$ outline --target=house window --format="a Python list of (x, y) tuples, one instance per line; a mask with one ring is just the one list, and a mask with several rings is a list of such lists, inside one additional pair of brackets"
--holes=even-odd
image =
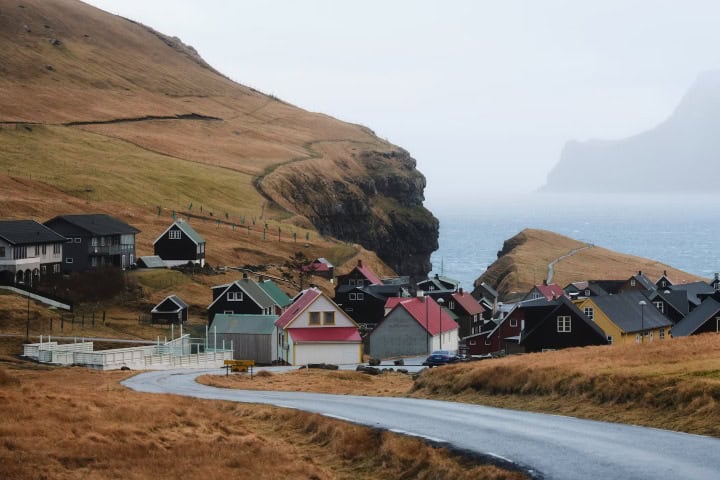
[(539, 293), (535, 292), (532, 295), (532, 299), (538, 299), (542, 296)]
[(223, 313), (226, 314), (234, 314), (234, 311), (232, 310), (224, 310)]
[(75, 237), (74, 239), (74, 243), (79, 243), (77, 244), (81, 243), (82, 239), (79, 237)]
[(60, 254), (61, 252), (61, 244), (57, 243), (55, 244), (53, 244), (53, 254)]
[(359, 288), (360, 287), (364, 286), (364, 281), (362, 279), (358, 279), (356, 282), (356, 284)]
[(571, 333), (571, 316), (557, 316), (557, 333)]
[(47, 266), (45, 265), (41, 265), (41, 272), (42, 274), (46, 274), (47, 270)]
[(356, 283), (355, 279), (349, 279), (348, 283), (350, 287), (351, 286), (355, 286), (356, 284)]
[(320, 325), (320, 312), (310, 312), (309, 315), (309, 325)]
[(238, 291), (234, 291), (232, 292), (228, 292), (227, 296), (227, 300), (230, 301), (243, 301), (243, 292)]
[(660, 340), (664, 340), (665, 338), (665, 329), (660, 329), (659, 332), (659, 338)]
[(716, 317), (716, 332), (719, 333), (720, 333), (720, 317)]
[(474, 340), (470, 340), (469, 343), (469, 345), (474, 346), (476, 345), (476, 341)]
[(636, 343), (640, 343), (641, 339), (641, 338), (640, 334), (636, 334)]
[(492, 345), (491, 344), (491, 339), (489, 339), (489, 335), (488, 337), (485, 337), (485, 342), (484, 342), (486, 346)]
[(13, 248), (13, 259), (22, 259), (27, 258), (27, 247), (25, 246), (17, 246)]
[(587, 318), (592, 321), (594, 321), (594, 311), (593, 307), (585, 307), (584, 309), (584, 313)]
[(664, 311), (664, 302), (660, 301), (659, 301), (652, 302), (658, 310), (662, 313), (666, 313)]
[(666, 287), (667, 285), (667, 281), (663, 280), (661, 283), (662, 288), (663, 287)]
[(170, 230), (169, 233), (169, 239), (173, 240), (180, 239), (181, 239), (181, 234), (180, 230)]
[(355, 293), (350, 293), (349, 296), (349, 300), (351, 301), (355, 301), (357, 298)]
[(510, 321), (510, 327), (517, 327), (518, 325), (517, 319), (515, 318), (511, 318)]
[(634, 278), (630, 280), (630, 286), (632, 287), (636, 286), (636, 281)]
[(358, 301), (360, 301), (364, 300), (364, 293), (357, 293), (356, 297)]
[(36, 257), (38, 256), (40, 251), (39, 249), (39, 245), (34, 245), (34, 256)]
[(92, 237), (91, 240), (91, 246), (96, 246), (98, 245), (98, 241), (97, 237)]
[(90, 258), (91, 262), (90, 262), (92, 267), (97, 267), (98, 261), (97, 257), (94, 256)]
[(613, 337), (611, 336), (607, 336), (607, 338), (608, 344), (612, 345), (613, 343)]
[(68, 264), (72, 264), (74, 263), (74, 259), (71, 257), (69, 257), (65, 259), (65, 262)]
[(4, 257), (6, 254), (6, 250), (4, 246), (0, 246), (0, 257)]
[(329, 312), (323, 312), (323, 324), (326, 325), (335, 325), (335, 314), (334, 310)]
[(455, 310), (455, 302), (452, 300), (451, 300), (448, 305), (448, 308), (451, 310)]
[(41, 251), (42, 255), (46, 255), (46, 251), (47, 245), (45, 244), (44, 243), (41, 247)]
[(53, 264), (53, 273), (60, 273), (60, 266), (59, 264), (55, 264), (54, 266)]
[(585, 292), (585, 296), (588, 297), (589, 297), (591, 293), (589, 289), (586, 289)]

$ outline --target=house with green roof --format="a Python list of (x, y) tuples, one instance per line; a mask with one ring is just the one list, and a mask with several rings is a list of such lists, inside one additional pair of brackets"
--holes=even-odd
[(275, 302), (275, 313), (280, 316), (284, 310), (292, 303), (292, 299), (274, 282), (268, 279), (263, 279), (256, 284)]
[(153, 243), (155, 255), (161, 257), (164, 262), (167, 266), (173, 266), (186, 264), (190, 262), (204, 266), (205, 262), (205, 249), (206, 243), (204, 238), (196, 231), (192, 228), (188, 222), (182, 219), (178, 219), (169, 226)]

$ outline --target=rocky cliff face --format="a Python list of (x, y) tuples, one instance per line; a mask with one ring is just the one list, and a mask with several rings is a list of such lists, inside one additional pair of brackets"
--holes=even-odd
[(720, 72), (711, 72), (700, 76), (668, 119), (652, 129), (629, 138), (612, 141), (593, 140), (585, 142), (569, 142), (563, 150), (560, 161), (550, 173), (544, 191), (563, 193), (568, 192), (677, 192), (713, 192), (717, 190), (714, 180), (720, 172), (720, 144), (717, 140), (717, 133), (720, 126)]
[(260, 183), (263, 192), (279, 204), (306, 217), (322, 234), (358, 244), (376, 252), (388, 265), (401, 275), (408, 275), (416, 279), (424, 278), (431, 269), (430, 254), (438, 248), (439, 221), (423, 206), (425, 178), (415, 167), (417, 162), (403, 149), (393, 149), (388, 151), (366, 150), (352, 152), (349, 158), (336, 160), (337, 170), (328, 170), (313, 162), (300, 162), (277, 169)]

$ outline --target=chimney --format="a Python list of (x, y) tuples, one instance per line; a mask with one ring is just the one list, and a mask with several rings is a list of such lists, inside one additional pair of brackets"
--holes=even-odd
[(714, 277), (716, 281), (717, 280), (720, 280), (720, 273), (715, 273)]
[(667, 276), (667, 272), (665, 269), (663, 272), (664, 277), (665, 276)]
[(460, 287), (459, 289), (459, 293), (462, 297), (464, 294), (464, 292), (462, 287)]
[(403, 295), (403, 289), (401, 288), (399, 288), (397, 294), (398, 297), (402, 297)]
[(436, 273), (435, 276), (436, 280), (437, 279), (439, 278), (439, 274)]
[(362, 260), (360, 259), (358, 259), (357, 266), (359, 267), (363, 267)]
[(245, 279), (249, 278), (248, 277), (248, 276), (247, 272), (243, 272), (242, 278)]
[(639, 270), (638, 273), (639, 276), (643, 274), (642, 270)]
[(546, 286), (548, 285), (547, 280), (548, 279), (543, 279), (543, 285)]

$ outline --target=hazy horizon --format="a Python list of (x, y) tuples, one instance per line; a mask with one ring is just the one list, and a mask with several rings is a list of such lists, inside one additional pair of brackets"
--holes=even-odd
[(567, 140), (620, 139), (652, 128), (669, 116), (700, 72), (719, 69), (720, 61), (714, 47), (720, 38), (716, 25), (720, 4), (704, 0), (682, 2), (641, 0), (590, 2), (559, 0), (536, 2), (411, 1), (344, 3), (316, 0), (301, 2), (281, 1), (213, 2), (187, 1), (93, 0), (86, 2), (143, 23), (193, 46), (212, 66), (234, 80), (304, 108), (365, 125), (411, 153), (428, 180), (427, 205), (434, 208), (468, 205), (488, 195), (526, 194), (542, 186)]

